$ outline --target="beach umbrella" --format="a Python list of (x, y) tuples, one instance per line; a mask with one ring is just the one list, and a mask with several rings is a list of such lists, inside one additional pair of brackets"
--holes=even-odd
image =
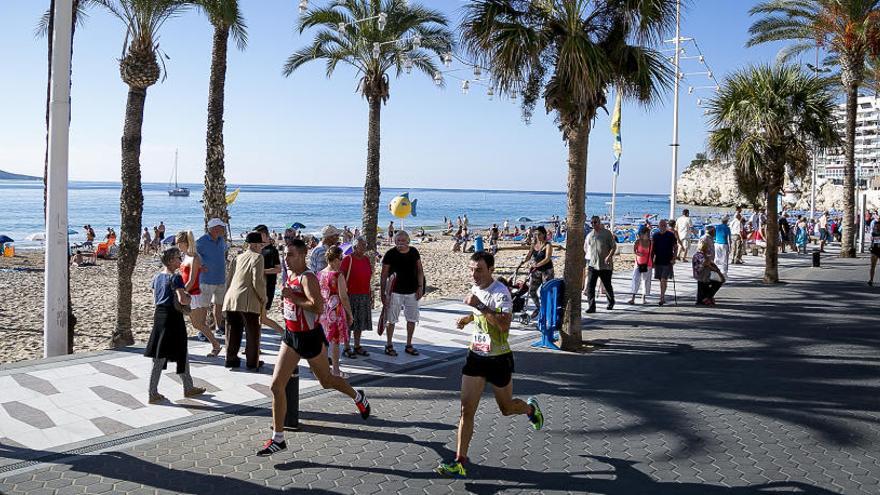
[(523, 216), (517, 219), (517, 222), (532, 222), (533, 220), (527, 217)]
[(176, 243), (175, 242), (175, 235), (172, 235), (167, 237), (161, 242), (164, 244), (168, 244), (168, 245)]
[(45, 241), (45, 233), (43, 232), (39, 232), (28, 235), (26, 238), (29, 241)]
[(299, 230), (307, 228), (305, 227), (307, 226), (299, 222), (295, 222), (289, 227), (291, 228)]
[(73, 229), (68, 229), (68, 235), (73, 235), (78, 234), (78, 231)]
[(6, 243), (9, 242), (13, 242), (15, 241), (11, 238), (5, 235), (0, 235), (0, 244)]

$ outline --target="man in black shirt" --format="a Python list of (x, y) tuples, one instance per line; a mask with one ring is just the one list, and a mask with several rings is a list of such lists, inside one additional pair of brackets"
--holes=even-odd
[[(407, 322), (407, 338), (405, 352), (412, 355), (420, 354), (412, 345), (412, 340), (416, 324), (419, 319), (419, 308), (418, 301), (423, 297), (424, 283), (424, 276), (422, 264), (418, 250), (410, 246), (410, 237), (406, 231), (400, 230), (393, 236), (395, 247), (387, 251), (382, 260), (381, 285), (382, 303), (387, 306), (386, 319), (387, 344), (384, 353), (390, 356), (396, 356), (392, 341), (394, 329), (402, 309)], [(386, 300), (386, 288), (392, 275), (394, 279), (390, 300)]]
[(266, 310), (261, 317), (261, 323), (266, 325), (283, 334), (284, 328), (275, 321), (268, 317), (268, 312), (271, 308), (277, 284), (277, 276), (281, 271), (281, 265), (279, 252), (275, 245), (275, 242), (270, 239), (268, 227), (261, 224), (254, 228), (254, 231), (259, 232), (262, 236), (262, 242), (266, 245), (261, 251), (261, 255), (264, 259), (264, 272), (266, 280), (266, 296), (267, 294)]
[(674, 277), (673, 269), (677, 253), (677, 246), (676, 237), (674, 233), (668, 229), (668, 225), (666, 219), (661, 219), (658, 224), (659, 232), (655, 233), (652, 238), (653, 244), (653, 263), (655, 279), (660, 280), (660, 296), (659, 305), (665, 305), (665, 295), (669, 276)]

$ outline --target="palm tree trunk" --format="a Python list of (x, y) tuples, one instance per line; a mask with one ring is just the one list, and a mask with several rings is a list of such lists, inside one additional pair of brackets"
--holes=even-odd
[(133, 344), (134, 340), (131, 328), (132, 288), (131, 278), (137, 261), (143, 206), (143, 195), (141, 185), (140, 153), (144, 110), (147, 89), (129, 88), (122, 142), (122, 158), (121, 177), (122, 185), (120, 203), (121, 225), (119, 240), (119, 258), (117, 264), (118, 275), (117, 282), (117, 320), (111, 344), (114, 348)]
[(210, 218), (218, 217), (228, 224), (229, 218), (226, 201), (226, 190), (223, 135), (225, 83), (227, 64), (227, 54), (229, 31), (229, 26), (220, 25), (215, 27), (213, 39), (212, 60), (209, 84), (208, 116), (206, 140), (207, 146), (203, 198), (203, 204), (205, 215), (205, 227)]
[(369, 105), (369, 114), (368, 135), (367, 166), (363, 200), (362, 225), (363, 233), (367, 242), (367, 251), (376, 252), (377, 244), (378, 215), (380, 196), (380, 132), (381, 100), (379, 96), (368, 97)]
[(765, 269), (763, 280), (764, 283), (775, 283), (779, 282), (778, 269), (779, 226), (778, 223), (778, 201), (779, 187), (772, 185), (767, 189), (766, 198), (766, 205), (767, 217), (766, 228)]
[[(856, 255), (854, 243), (855, 179), (855, 136), (857, 109), (858, 84), (852, 81), (851, 77), (844, 76), (846, 93), (846, 115), (845, 150), (843, 204), (843, 215), (842, 236), (840, 256), (853, 259)], [(844, 67), (844, 72), (848, 71)]]
[(566, 251), (564, 270), (565, 294), (564, 315), (560, 334), (562, 350), (573, 350), (580, 348), (582, 341), (581, 296), (584, 281), (583, 277), (585, 264), (584, 250), (585, 196), (585, 187), (587, 171), (587, 153), (589, 142), (590, 124), (588, 120), (578, 129), (571, 132), (568, 137), (568, 189)]

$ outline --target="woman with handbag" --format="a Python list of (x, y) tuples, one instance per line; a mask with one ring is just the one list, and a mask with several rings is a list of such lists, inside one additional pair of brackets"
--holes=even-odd
[(175, 362), (177, 374), (181, 375), (185, 397), (191, 397), (205, 393), (205, 388), (195, 387), (189, 371), (186, 327), (181, 309), (190, 303), (190, 296), (186, 292), (183, 280), (176, 272), (180, 266), (182, 256), (179, 248), (173, 247), (162, 253), (163, 270), (154, 277), (152, 284), (155, 305), (154, 324), (143, 355), (153, 358), (153, 365), (149, 385), (149, 404), (163, 402), (166, 398), (158, 392), (158, 383), (162, 373), (169, 361)]
[(696, 253), (692, 259), (693, 275), (697, 282), (696, 305), (715, 305), (714, 296), (718, 291), (726, 280), (721, 271), (710, 258), (709, 253), (710, 245), (706, 242), (701, 242)]
[(633, 270), (631, 291), (632, 295), (628, 303), (631, 305), (635, 303), (635, 298), (639, 291), (640, 286), (644, 283), (644, 291), (642, 295), (642, 304), (645, 304), (647, 295), (650, 295), (653, 263), (652, 262), (653, 243), (650, 235), (650, 231), (647, 227), (641, 226), (638, 232), (638, 237), (634, 244), (633, 251), (636, 260), (636, 264)]

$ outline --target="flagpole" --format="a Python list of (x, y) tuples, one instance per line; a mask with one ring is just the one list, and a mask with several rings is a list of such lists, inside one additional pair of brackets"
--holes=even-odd
[(619, 172), (615, 171), (612, 176), (612, 191), (611, 212), (610, 229), (613, 235), (615, 231), (615, 219), (616, 197), (617, 181), (618, 173)]
[(45, 224), (46, 234), (44, 281), (43, 335), (43, 357), (61, 356), (68, 353), (68, 265), (69, 261), (68, 240), (68, 180), (70, 101), (70, 80), (72, 12), (72, 0), (60, 0), (55, 3), (53, 32), (47, 34), (53, 37), (53, 50), (51, 64), (51, 92), (49, 122), (49, 139), (47, 179), (47, 199)]

